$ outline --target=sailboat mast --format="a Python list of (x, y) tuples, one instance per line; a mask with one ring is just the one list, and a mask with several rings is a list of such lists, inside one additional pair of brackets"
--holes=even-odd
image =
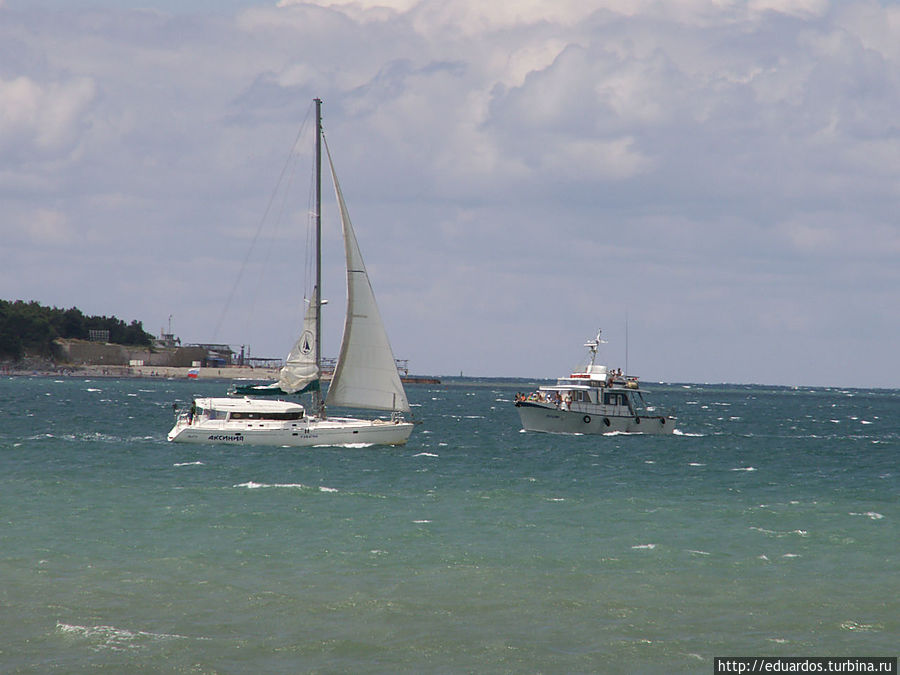
[[(315, 340), (316, 370), (321, 378), (321, 316), (322, 294), (321, 287), (322, 283), (321, 270), (321, 140), (322, 136), (321, 113), (321, 99), (315, 97), (316, 115), (315, 160), (315, 188), (316, 270), (315, 291), (314, 295), (315, 303)], [(320, 391), (316, 389), (313, 393), (313, 406), (317, 413), (321, 412), (324, 416), (324, 408)]]

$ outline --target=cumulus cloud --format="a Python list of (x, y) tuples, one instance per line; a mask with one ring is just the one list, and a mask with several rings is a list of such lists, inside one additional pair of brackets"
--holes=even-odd
[(90, 77), (77, 77), (55, 82), (38, 82), (24, 75), (7, 80), (0, 79), (0, 152), (12, 152), (18, 154), (29, 154), (48, 155), (70, 150), (76, 145), (89, 122), (87, 115), (97, 91), (94, 83)]
[[(843, 352), (869, 383), (897, 383), (886, 342), (859, 353), (856, 333), (832, 314), (846, 306), (888, 335), (900, 329), (892, 313), (900, 280), (890, 260), (898, 250), (900, 55), (900, 9), (879, 3), (817, 0), (583, 0), (484, 2), (476, 0), (280, 0), (228, 15), (118, 9), (0, 11), (0, 190), (21, 216), (2, 223), (7, 230), (30, 222), (29, 235), (14, 239), (22, 254), (76, 232), (70, 256), (57, 267), (79, 265), (79, 241), (90, 243), (90, 263), (153, 279), (167, 278), (165, 296), (134, 299), (148, 323), (174, 312), (186, 339), (257, 343), (256, 354), (277, 355), (289, 345), (293, 329), (276, 297), (234, 299), (233, 317), (257, 311), (257, 321), (235, 320), (211, 336), (228, 294), (215, 289), (201, 306), (182, 304), (195, 288), (229, 289), (288, 151), (315, 95), (325, 99), (326, 131), (398, 355), (425, 371), (549, 376), (570, 366), (584, 338), (602, 324), (614, 335), (625, 314), (642, 341), (642, 373), (659, 378), (819, 383), (825, 375), (806, 356)], [(254, 270), (271, 269), (290, 279), (299, 264), (285, 238), (305, 217), (308, 204), (283, 205), (288, 220)], [(69, 293), (56, 304), (78, 304), (83, 290), (46, 274), (23, 270), (12, 279), (19, 296)], [(553, 335), (551, 346), (510, 340), (510, 335)], [(172, 250), (194, 252), (191, 263), (171, 270)], [(342, 283), (339, 275), (328, 287), (333, 298)], [(825, 328), (834, 345), (820, 346)]]

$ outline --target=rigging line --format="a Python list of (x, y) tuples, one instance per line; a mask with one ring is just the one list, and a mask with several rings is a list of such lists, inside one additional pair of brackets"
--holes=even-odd
[(267, 205), (258, 225), (249, 249), (243, 261), (233, 285), (230, 291), (224, 307), (213, 332), (213, 340), (217, 339), (226, 315), (229, 309), (262, 229), (285, 175), (292, 158), (312, 115), (312, 106), (310, 106), (293, 143)]
[(256, 300), (261, 296), (260, 290), (276, 243), (280, 235), (281, 228), (285, 221), (285, 215), (287, 208), (287, 203), (290, 196), (290, 188), (293, 184), (299, 157), (298, 153), (292, 153), (290, 157), (290, 176), (285, 183), (285, 187), (282, 191), (281, 203), (277, 215), (274, 219), (274, 229), (270, 238), (258, 272), (254, 289), (251, 295), (252, 302), (247, 321), (247, 325), (255, 325), (254, 318), (254, 313), (259, 304)]

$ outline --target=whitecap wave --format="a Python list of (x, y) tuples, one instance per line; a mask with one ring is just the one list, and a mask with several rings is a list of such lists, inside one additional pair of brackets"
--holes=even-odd
[(199, 461), (196, 461), (192, 462), (186, 462), (174, 463), (173, 465), (174, 467), (195, 466), (195, 465), (199, 466), (203, 466), (204, 464), (203, 462)]
[(57, 622), (56, 630), (65, 635), (85, 639), (93, 643), (93, 650), (98, 651), (106, 650), (115, 651), (121, 651), (141, 648), (145, 643), (166, 640), (172, 640), (193, 639), (187, 636), (177, 634), (157, 633), (146, 631), (137, 631), (106, 625), (85, 626)]
[(631, 546), (632, 549), (639, 550), (652, 550), (656, 548), (656, 544), (650, 543), (652, 544), (643, 544), (635, 545)]
[(866, 624), (851, 620), (850, 621), (841, 622), (841, 629), (851, 631), (867, 632), (870, 631), (879, 631), (883, 630), (883, 626), (879, 624)]
[(262, 489), (265, 488), (283, 488), (306, 489), (306, 490), (313, 489), (309, 486), (302, 484), (274, 484), (260, 483), (253, 481), (249, 481), (247, 482), (233, 485), (234, 488)]
[(421, 452), (414, 455), (412, 456), (415, 457), (432, 457), (436, 458), (440, 456), (438, 455), (433, 453), (427, 452)]
[(867, 517), (872, 520), (879, 520), (884, 518), (884, 515), (873, 511), (868, 511), (863, 513), (852, 512), (848, 515), (857, 516), (863, 516)]

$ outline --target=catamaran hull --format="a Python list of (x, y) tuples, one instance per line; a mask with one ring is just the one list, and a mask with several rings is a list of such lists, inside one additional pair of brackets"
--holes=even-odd
[(168, 434), (168, 441), (182, 443), (268, 446), (287, 447), (405, 445), (413, 429), (413, 423), (376, 420), (351, 420), (344, 418), (335, 418), (287, 428), (279, 428), (269, 425), (248, 426), (243, 428), (220, 425), (215, 426), (200, 424), (189, 425), (182, 422), (177, 423)]
[(524, 429), (528, 431), (567, 434), (603, 434), (616, 433), (669, 434), (674, 432), (674, 418), (665, 416), (636, 416), (606, 415), (584, 410), (565, 410), (549, 405), (526, 401), (519, 401), (516, 405)]

